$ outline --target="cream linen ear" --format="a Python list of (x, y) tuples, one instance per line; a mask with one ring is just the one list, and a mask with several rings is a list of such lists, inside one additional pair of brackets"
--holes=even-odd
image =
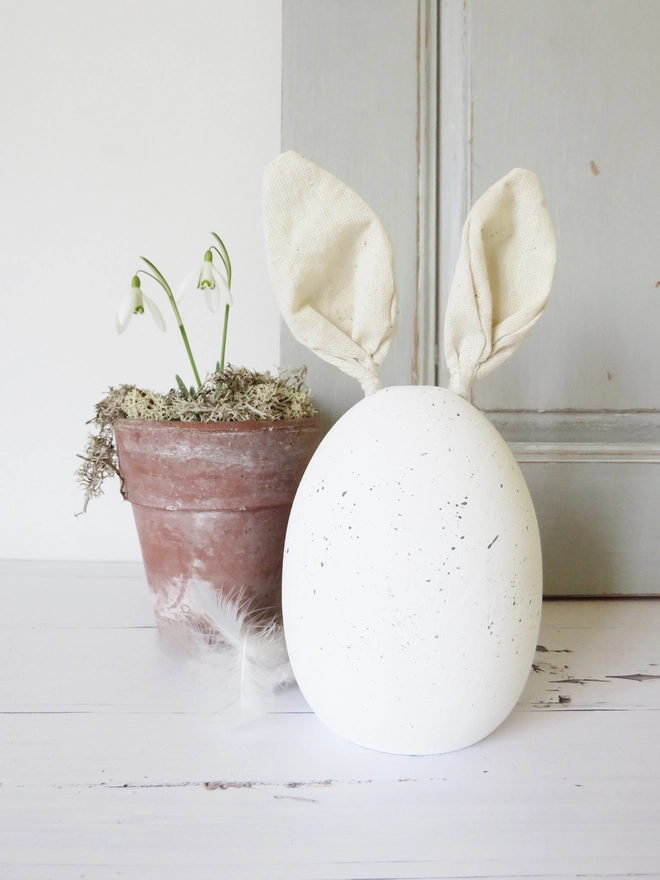
[(463, 230), (459, 259), (449, 295), (444, 327), (445, 355), (450, 372), (450, 389), (469, 399), (474, 380), (485, 376), (511, 355), (525, 339), (543, 312), (551, 286), (556, 259), (556, 244), (553, 226), (538, 179), (531, 171), (515, 169), (489, 189), (476, 203), (469, 214)]
[(264, 178), (264, 221), (267, 257), (271, 282), (280, 311), (297, 340), (321, 357), (360, 381), (365, 393), (369, 394), (381, 387), (377, 369), (389, 351), (396, 329), (397, 303), (391, 243), (379, 219), (363, 200), (336, 178), (291, 150), (282, 154), (266, 168)]

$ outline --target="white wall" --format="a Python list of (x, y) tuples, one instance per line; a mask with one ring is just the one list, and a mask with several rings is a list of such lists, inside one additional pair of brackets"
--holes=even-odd
[[(120, 499), (117, 484), (109, 484), (106, 496), (91, 503), (87, 515), (75, 518), (83, 500), (73, 477), (94, 405), (110, 385), (129, 382), (166, 391), (177, 372), (192, 380), (179, 334), (168, 313), (168, 334), (160, 334), (147, 318), (134, 318), (124, 337), (115, 335), (115, 310), (143, 253), (175, 284), (202, 258), (211, 228), (224, 238), (233, 260), (235, 305), (230, 322), (228, 360), (258, 369), (275, 367), (278, 359), (278, 318), (268, 284), (261, 223), (261, 176), (264, 165), (280, 151), (281, 3), (277, 0), (37, 0), (1, 0), (0, 5), (0, 296), (3, 340), (0, 349), (3, 419), (0, 441), (0, 558), (110, 560), (139, 560), (130, 506)], [(211, 369), (218, 355), (221, 320), (187, 302), (188, 327), (200, 368)], [(166, 307), (157, 288), (152, 293)]]

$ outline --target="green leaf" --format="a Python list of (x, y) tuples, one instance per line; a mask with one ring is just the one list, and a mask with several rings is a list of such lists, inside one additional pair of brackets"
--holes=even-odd
[[(225, 270), (225, 274), (227, 279), (231, 279), (231, 268), (226, 259), (223, 253), (214, 245), (210, 246), (219, 256), (223, 264)], [(229, 280), (227, 282), (229, 287)]]
[(221, 372), (221, 368), (220, 361), (217, 361), (216, 364), (216, 373), (220, 373)]
[(161, 285), (164, 289), (168, 295), (173, 296), (171, 289), (169, 285), (162, 274), (153, 263), (146, 258), (142, 256), (140, 258), (146, 263), (155, 274), (156, 279)]
[(214, 237), (218, 244), (221, 256), (227, 272), (227, 284), (231, 289), (232, 271), (231, 263), (228, 252), (222, 240), (215, 232), (211, 231), (211, 235)]
[(190, 397), (191, 399), (195, 397), (196, 393), (196, 388), (195, 390), (194, 386), (190, 386)]
[(189, 392), (180, 376), (177, 374), (175, 377), (178, 387), (185, 399), (189, 398)]

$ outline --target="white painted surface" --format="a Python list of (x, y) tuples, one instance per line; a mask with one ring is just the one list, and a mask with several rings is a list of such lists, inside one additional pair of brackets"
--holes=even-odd
[[(2, 300), (4, 339), (0, 354), (5, 420), (0, 443), (2, 511), (0, 523), (0, 558), (139, 559), (139, 551), (129, 506), (122, 503), (116, 486), (82, 518), (73, 519), (82, 502), (73, 477), (94, 405), (109, 386), (129, 381), (162, 391), (172, 386), (175, 372), (190, 374), (181, 339), (163, 305), (169, 329), (163, 336), (147, 318), (133, 320), (124, 337), (115, 336), (115, 312), (143, 253), (176, 285), (202, 257), (211, 228), (224, 237), (233, 259), (235, 307), (230, 320), (228, 359), (255, 368), (271, 369), (278, 364), (278, 314), (268, 284), (261, 220), (261, 179), (263, 168), (280, 150), (281, 3), (277, 0), (196, 0), (186, 2), (76, 0), (0, 2), (0, 112), (3, 121), (0, 173), (0, 296)], [(222, 320), (189, 299), (184, 312), (201, 370), (212, 369), (218, 356)]]
[(159, 649), (145, 580), (94, 566), (3, 564), (0, 589), (0, 876), (9, 880), (97, 880), (120, 876), (134, 880), (178, 880), (183, 877), (243, 880), (375, 880), (379, 878), (599, 878), (636, 875), (660, 877), (660, 765), (656, 740), (660, 717), (660, 602), (655, 600), (555, 601), (545, 603), (535, 667), (515, 711), (495, 733), (468, 749), (440, 756), (418, 757), (387, 755), (355, 746), (329, 732), (309, 710), (296, 689), (283, 693), (269, 715), (247, 727), (222, 733), (193, 674)]
[(506, 718), (519, 697), (528, 674), (538, 632), (542, 589), (541, 547), (533, 506), (521, 472), (506, 444), (485, 417), (463, 398), (441, 387), (387, 387), (357, 404), (334, 425), (311, 460), (295, 497), (286, 537), (282, 588), (285, 632), (293, 671), (308, 702), (330, 729), (363, 746), (403, 754), (433, 754), (463, 748), (486, 736)]

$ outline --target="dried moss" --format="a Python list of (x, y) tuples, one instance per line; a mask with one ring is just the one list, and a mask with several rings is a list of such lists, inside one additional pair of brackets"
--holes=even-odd
[(317, 414), (305, 383), (306, 367), (295, 370), (280, 370), (277, 376), (228, 365), (224, 371), (210, 375), (200, 390), (192, 395), (173, 389), (164, 395), (130, 385), (122, 385), (117, 388), (110, 388), (107, 395), (95, 406), (95, 415), (88, 423), (95, 427), (88, 437), (83, 454), (78, 456), (83, 461), (76, 473), (77, 481), (84, 491), (83, 513), (91, 499), (101, 496), (105, 479), (120, 474), (116, 449), (114, 443), (113, 423), (118, 418), (142, 419), (161, 421), (196, 421), (207, 422), (273, 420), (306, 418)]

